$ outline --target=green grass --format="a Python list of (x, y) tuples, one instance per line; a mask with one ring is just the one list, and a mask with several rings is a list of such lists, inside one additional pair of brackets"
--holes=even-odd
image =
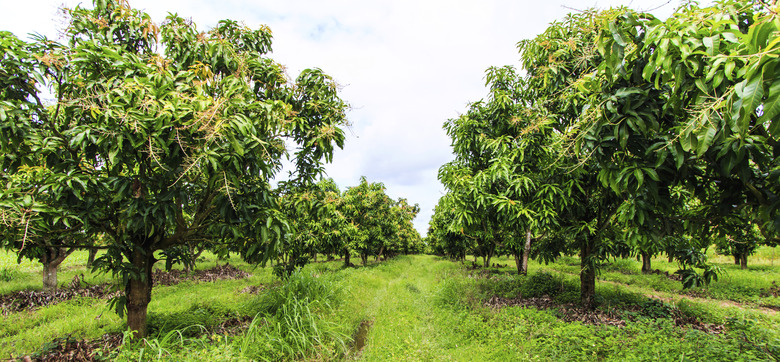
[[(764, 360), (780, 353), (780, 317), (754, 308), (759, 304), (767, 304), (768, 298), (752, 297), (749, 290), (770, 284), (780, 268), (763, 248), (748, 272), (722, 264), (726, 271), (719, 282), (708, 287), (709, 299), (685, 296), (679, 283), (660, 275), (641, 275), (636, 260), (619, 260), (603, 268), (596, 290), (602, 309), (642, 306), (636, 320), (621, 328), (564, 322), (556, 311), (517, 307), (490, 309), (483, 302), (494, 295), (508, 298), (550, 295), (561, 303), (578, 301), (578, 258), (567, 257), (547, 266), (531, 262), (529, 276), (517, 276), (513, 260), (498, 258), (495, 262), (508, 265), (484, 276), (455, 263), (433, 256), (402, 256), (383, 263), (373, 263), (366, 267), (344, 268), (339, 261), (311, 264), (284, 283), (271, 276), (271, 268), (255, 268), (233, 257), (229, 263), (253, 274), (250, 278), (209, 283), (188, 281), (176, 285), (155, 287), (149, 311), (150, 338), (130, 340), (121, 349), (106, 352), (109, 359), (122, 361), (155, 360), (345, 360), (357, 359), (370, 361), (407, 360), (497, 361), (514, 360)], [(108, 309), (104, 300), (83, 298), (34, 310), (8, 314), (0, 323), (0, 356), (6, 358), (34, 353), (56, 338), (91, 339), (106, 333), (123, 333), (125, 322)], [(17, 268), (3, 264), (12, 286), (2, 290), (37, 289), (40, 285), (40, 269)], [(673, 311), (710, 323), (726, 325), (723, 334), (711, 334), (676, 326), (667, 316)], [(83, 268), (87, 253), (73, 259), (61, 272), (109, 281), (111, 276), (87, 274)], [(217, 325), (234, 317), (252, 321), (249, 325), (229, 335), (214, 332)], [(197, 268), (211, 268), (218, 261), (207, 253)], [(673, 271), (675, 266), (659, 259), (653, 261), (653, 268)], [(246, 287), (262, 285), (264, 289), (256, 295), (241, 292)], [(364, 342), (362, 350), (355, 350), (356, 336)], [(649, 301), (647, 295), (664, 300)], [(723, 302), (740, 299), (744, 303)], [(364, 335), (357, 336), (362, 324)]]
[[(733, 259), (729, 256), (717, 255), (712, 247), (708, 252), (709, 262), (719, 267), (722, 271), (717, 281), (707, 286), (683, 290), (682, 284), (661, 274), (641, 275), (641, 262), (634, 259), (612, 259), (601, 268), (598, 279), (604, 281), (625, 284), (636, 290), (641, 289), (643, 294), (664, 293), (680, 296), (689, 296), (731, 301), (757, 306), (767, 306), (780, 307), (780, 298), (772, 296), (760, 297), (761, 293), (773, 287), (773, 282), (780, 284), (780, 253), (774, 248), (761, 246), (754, 255), (748, 258), (748, 270), (741, 270), (739, 266), (733, 264)], [(579, 258), (568, 256), (560, 258), (557, 262), (547, 265), (531, 262), (529, 266), (529, 272), (533, 273), (540, 270), (547, 270), (574, 275), (579, 275)], [(675, 262), (669, 263), (663, 255), (652, 260), (652, 268), (672, 274), (680, 268)], [(515, 273), (514, 258), (498, 257), (491, 262), (508, 265), (498, 269), (506, 273)]]

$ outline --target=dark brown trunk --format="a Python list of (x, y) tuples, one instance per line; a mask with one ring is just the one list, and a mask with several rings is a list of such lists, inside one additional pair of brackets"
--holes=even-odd
[(651, 257), (650, 253), (646, 252), (640, 252), (642, 261), (642, 268), (641, 270), (643, 274), (648, 274), (652, 272), (651, 261)]
[(531, 239), (532, 235), (530, 229), (527, 229), (526, 236), (526, 240), (522, 257), (522, 260), (521, 273), (525, 275), (528, 271), (528, 262), (530, 253), (531, 243)]
[(317, 252), (313, 253), (313, 260), (316, 264), (317, 260), (317, 253), (315, 253)]
[(348, 267), (351, 265), (350, 260), (350, 253), (349, 251), (345, 251), (344, 262), (345, 260), (345, 266)]
[(139, 274), (139, 279), (131, 278), (126, 286), (125, 293), (127, 297), (127, 324), (130, 330), (136, 331), (136, 337), (145, 337), (148, 335), (147, 324), (147, 311), (148, 305), (151, 299), (152, 283), (152, 268), (155, 262), (152, 251), (147, 252), (139, 248), (133, 249), (131, 262)]
[(88, 258), (86, 266), (87, 269), (91, 268), (92, 264), (93, 264), (96, 257), (97, 251), (97, 249), (90, 249), (89, 251)]
[(520, 256), (517, 254), (519, 253), (515, 253), (513, 254), (515, 259), (517, 270), (518, 275), (519, 275), (523, 274), (522, 267), (522, 262)]
[(591, 253), (591, 243), (589, 239), (581, 245), (581, 251), (580, 255), (581, 261), (581, 270), (580, 274), (581, 288), (581, 300), (583, 308), (589, 310), (595, 307), (594, 299), (595, 295), (595, 286), (596, 272), (595, 270), (588, 261)]
[(740, 266), (742, 270), (746, 270), (748, 268), (747, 265), (747, 253), (743, 253), (745, 254), (741, 254), (739, 259), (740, 261)]
[(668, 258), (668, 262), (671, 263), (672, 263), (674, 259), (673, 254), (673, 253), (668, 252), (670, 253), (667, 253)]
[(363, 266), (367, 265), (368, 256), (369, 255), (365, 253), (361, 253), (360, 258), (361, 256), (361, 261)]
[(733, 254), (734, 260), (734, 264), (736, 265), (740, 265), (740, 255), (738, 254)]
[(485, 268), (489, 268), (490, 266), (490, 257), (489, 255), (485, 255), (484, 257), (483, 255), (483, 267)]

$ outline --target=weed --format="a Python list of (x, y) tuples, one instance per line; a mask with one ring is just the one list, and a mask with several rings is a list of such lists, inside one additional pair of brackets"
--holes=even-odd
[(567, 290), (576, 290), (577, 288), (571, 285), (567, 285), (562, 277), (545, 272), (538, 272), (528, 277), (525, 283), (522, 284), (521, 290), (522, 296), (527, 298), (536, 297), (540, 297), (546, 295), (553, 298)]
[(699, 320), (705, 323), (716, 323), (721, 322), (710, 310), (703, 305), (699, 303), (694, 302), (687, 300), (682, 300), (676, 304), (676, 307), (682, 316)]
[(339, 331), (339, 326), (335, 323), (324, 320), (321, 315), (333, 312), (334, 306), (340, 303), (338, 287), (324, 278), (301, 272), (294, 272), (284, 284), (258, 297), (252, 308), (258, 312), (246, 331), (236, 342), (245, 357), (253, 359), (268, 359), (272, 360), (300, 358), (314, 352), (324, 355), (342, 355), (346, 353), (349, 336)]
[(636, 275), (640, 273), (639, 267), (637, 262), (631, 259), (618, 258), (608, 263), (602, 267), (601, 271), (604, 272), (610, 272), (608, 271), (616, 272), (628, 275)]
[(3, 267), (5, 268), (0, 268), (0, 281), (5, 282), (9, 282), (18, 278), (22, 275), (21, 274), (20, 272), (14, 269), (7, 268)]
[(647, 299), (640, 305), (641, 309), (641, 313), (643, 316), (655, 319), (662, 318), (667, 318), (671, 317), (673, 307), (662, 301), (657, 299)]

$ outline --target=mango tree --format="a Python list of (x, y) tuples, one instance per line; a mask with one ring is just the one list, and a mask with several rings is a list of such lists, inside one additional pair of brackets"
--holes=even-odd
[(362, 265), (366, 265), (369, 255), (375, 255), (380, 256), (384, 252), (387, 242), (397, 226), (397, 221), (391, 217), (392, 200), (385, 192), (385, 188), (382, 183), (374, 182), (369, 183), (365, 177), (361, 177), (359, 185), (347, 188), (343, 195), (344, 203), (343, 212), (348, 221), (356, 228), (345, 248), (345, 264), (349, 265), (348, 255), (353, 251), (357, 252), (361, 258)]
[[(321, 169), (320, 160), (330, 158), (334, 145), (342, 146), (345, 104), (337, 97), (335, 83), (319, 70), (305, 70), (293, 84), (284, 77), (283, 68), (265, 55), (271, 50), (271, 32), (266, 28), (252, 30), (233, 21), (221, 21), (210, 31), (200, 32), (192, 22), (171, 14), (160, 28), (145, 14), (120, 1), (97, 0), (92, 10), (80, 7), (69, 11), (68, 45), (50, 46), (45, 52), (25, 56), (43, 75), (29, 92), (40, 96), (48, 86), (57, 99), (48, 107), (39, 104), (36, 116), (26, 115), (17, 98), (2, 98), (3, 129), (11, 130), (3, 141), (4, 157), (10, 164), (26, 157), (51, 177), (26, 182), (14, 171), (7, 177), (13, 186), (34, 199), (68, 197), (67, 217), (86, 234), (103, 233), (107, 239), (107, 253), (95, 261), (95, 266), (119, 275), (125, 286), (125, 295), (114, 302), (119, 313), (127, 311), (128, 327), (140, 336), (147, 335), (146, 316), (152, 288), (151, 269), (159, 257), (176, 261), (182, 245), (195, 238), (230, 244), (249, 261), (265, 261), (287, 229), (269, 181), (281, 169), (281, 159), (287, 154), (285, 144), (296, 146), (294, 180), (311, 180)], [(57, 210), (38, 209), (36, 218), (57, 214)], [(12, 198), (2, 205), (24, 203), (25, 199)]]
[(397, 223), (396, 232), (393, 238), (396, 241), (389, 246), (385, 256), (389, 257), (393, 255), (402, 253), (405, 255), (422, 251), (422, 241), (418, 231), (414, 228), (413, 221), (421, 209), (418, 204), (410, 205), (407, 199), (399, 198), (395, 203), (391, 210), (391, 216)]
[(556, 194), (559, 190), (554, 184), (550, 166), (553, 159), (551, 149), (547, 147), (552, 138), (550, 120), (537, 110), (532, 108), (526, 99), (524, 81), (512, 67), (489, 68), (487, 75), (487, 84), (491, 90), (486, 100), (472, 104), (468, 113), (445, 124), (448, 134), (452, 137), (456, 160), (440, 168), (440, 179), (452, 195), (451, 202), (455, 217), (449, 227), (454, 231), (460, 230), (465, 236), (473, 238), (483, 255), (485, 267), (489, 265), (490, 258), (497, 250), (506, 251), (514, 255), (519, 273), (526, 273), (533, 234), (542, 235), (545, 227), (556, 223)]
[(450, 204), (451, 195), (448, 193), (440, 198), (434, 209), (434, 212), (429, 222), (429, 226), (426, 237), (426, 242), (428, 243), (429, 251), (437, 255), (446, 256), (453, 260), (464, 262), (467, 254), (472, 251), (473, 247), (471, 240), (462, 233), (454, 230), (452, 226), (455, 218), (455, 207)]
[(35, 43), (26, 43), (8, 32), (0, 32), (0, 136), (0, 179), (5, 187), (0, 192), (0, 205), (2, 216), (2, 228), (0, 232), (0, 245), (17, 253), (19, 261), (23, 258), (39, 261), (43, 267), (42, 279), (44, 289), (52, 291), (57, 288), (57, 268), (76, 248), (94, 248), (93, 239), (82, 231), (83, 222), (70, 211), (69, 207), (78, 197), (67, 189), (89, 182), (78, 175), (63, 173), (61, 168), (48, 168), (56, 165), (56, 156), (44, 157), (47, 152), (60, 153), (69, 151), (53, 146), (41, 153), (45, 138), (57, 136), (56, 132), (46, 129), (45, 125), (53, 122), (39, 88), (45, 85), (46, 78), (54, 74), (49, 68), (47, 54), (58, 51), (61, 46), (40, 37)]
[[(688, 222), (696, 221), (709, 232), (731, 240), (750, 238), (743, 233), (752, 229), (754, 219), (767, 242), (776, 242), (780, 219), (777, 183), (780, 167), (777, 160), (780, 106), (780, 81), (777, 70), (780, 47), (776, 34), (780, 29), (776, 4), (753, 1), (723, 1), (705, 9), (689, 3), (664, 22), (650, 15), (630, 12), (604, 22), (597, 44), (605, 62), (582, 87), (590, 90), (590, 103), (600, 114), (590, 118), (587, 127), (628, 140), (623, 146), (637, 140), (650, 146), (636, 151), (634, 158), (649, 161), (659, 169), (654, 175), (632, 162), (615, 165), (612, 175), (605, 175), (604, 181), (620, 188), (620, 179), (631, 179), (664, 185), (678, 183), (690, 190), (705, 206), (697, 215), (683, 215)], [(664, 193), (650, 193), (657, 202), (665, 203), (668, 198)]]

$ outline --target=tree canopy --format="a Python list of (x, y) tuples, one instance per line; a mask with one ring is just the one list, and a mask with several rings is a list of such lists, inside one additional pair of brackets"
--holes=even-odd
[(684, 286), (700, 285), (717, 277), (717, 270), (705, 263), (701, 249), (713, 244), (715, 234), (723, 240), (744, 240), (754, 224), (766, 243), (776, 243), (780, 217), (778, 213), (778, 125), (780, 86), (777, 58), (780, 52), (778, 6), (758, 1), (721, 1), (708, 8), (686, 2), (667, 20), (624, 8), (578, 12), (550, 25), (541, 35), (519, 42), (521, 73), (510, 67), (489, 69), (486, 78), (490, 92), (487, 100), (473, 103), (465, 115), (444, 124), (452, 142), (455, 160), (441, 167), (439, 177), (449, 192), (436, 211), (431, 231), (457, 244), (454, 232), (490, 248), (517, 238), (517, 229), (528, 229), (528, 241), (534, 233), (534, 254), (543, 260), (578, 251), (582, 262), (582, 298), (584, 306), (591, 306), (598, 263), (610, 257), (641, 255), (648, 272), (650, 257), (664, 250), (680, 263)]
[(66, 45), (40, 37), (27, 44), (6, 31), (0, 34), (3, 49), (0, 109), (3, 181), (7, 186), (0, 196), (0, 202), (11, 237), (4, 238), (4, 246), (23, 252), (34, 245), (46, 245), (54, 232), (68, 238), (64, 245), (78, 246), (78, 236), (102, 234), (108, 238), (107, 251), (94, 265), (122, 276), (126, 294), (115, 303), (120, 312), (127, 310), (129, 328), (146, 335), (146, 309), (151, 297), (151, 267), (160, 257), (175, 262), (183, 244), (195, 238), (235, 246), (247, 260), (263, 261), (289, 227), (280, 211), (270, 181), (281, 169), (281, 162), (292, 146), (295, 169), (292, 182), (307, 183), (316, 178), (335, 147), (343, 146), (346, 104), (338, 97), (336, 83), (319, 69), (306, 69), (293, 82), (286, 77), (282, 66), (267, 56), (271, 49), (271, 31), (264, 27), (254, 30), (232, 20), (220, 21), (212, 30), (200, 31), (192, 22), (172, 13), (159, 27), (146, 14), (121, 1), (96, 0), (93, 9), (78, 7), (69, 11)]

